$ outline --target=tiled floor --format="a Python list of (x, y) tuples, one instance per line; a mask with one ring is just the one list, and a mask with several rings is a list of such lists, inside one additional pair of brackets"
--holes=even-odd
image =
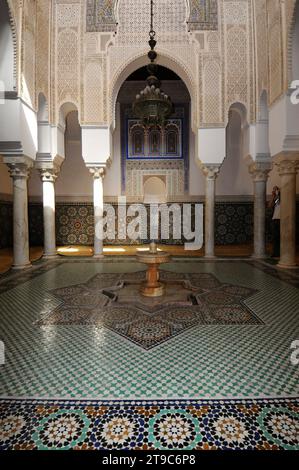
[[(201, 279), (216, 279), (218, 283), (246, 288), (250, 294), (243, 301), (245, 306), (260, 322), (251, 324), (197, 323), (149, 349), (145, 348), (101, 322), (90, 323), (43, 324), (43, 320), (62, 302), (52, 290), (86, 283), (99, 274), (98, 280), (109, 278), (103, 274), (124, 274), (140, 271), (145, 268), (133, 260), (116, 258), (98, 262), (84, 259), (36, 263), (30, 271), (14, 274), (8, 273), (0, 279), (1, 336), (6, 345), (6, 362), (2, 369), (1, 389), (4, 423), (1, 438), (4, 447), (53, 448), (57, 447), (133, 448), (145, 446), (156, 448), (266, 448), (293, 448), (299, 445), (298, 395), (299, 367), (290, 364), (291, 342), (299, 338), (299, 303), (298, 272), (289, 273), (285, 278), (271, 266), (243, 261), (204, 262), (200, 260), (177, 260), (167, 265), (167, 271)], [(55, 442), (55, 429), (65, 417), (75, 431), (70, 441)], [(227, 295), (220, 296), (215, 294), (202, 308), (210, 309), (215, 303), (227, 307)], [(177, 428), (165, 440), (161, 430), (167, 422), (176, 423)], [(45, 428), (51, 426), (53, 442), (49, 443)], [(126, 440), (123, 436), (121, 429), (132, 436)], [(175, 437), (183, 431), (184, 438)], [(97, 436), (91, 435), (97, 427)]]

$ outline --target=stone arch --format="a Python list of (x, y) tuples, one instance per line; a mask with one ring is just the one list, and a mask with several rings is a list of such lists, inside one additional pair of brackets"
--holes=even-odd
[(65, 127), (66, 120), (67, 116), (70, 112), (74, 111), (78, 112), (78, 119), (80, 123), (79, 114), (79, 110), (78, 105), (72, 102), (65, 102), (61, 104), (58, 113), (58, 124), (63, 126)]
[[(162, 51), (160, 47), (156, 63), (165, 67), (175, 72), (181, 79), (187, 87), (191, 100), (191, 126), (194, 131), (197, 124), (197, 96), (193, 78), (190, 70), (180, 61), (175, 57), (171, 56), (168, 51)], [(132, 73), (148, 64), (147, 51), (141, 51), (130, 59), (129, 64), (128, 61), (121, 66), (116, 73), (111, 82), (109, 101), (109, 115), (113, 128), (115, 127), (115, 116), (117, 96), (123, 83)]]
[(10, 3), (8, 0), (0, 0), (0, 42), (5, 44), (6, 46), (2, 48), (2, 54), (0, 54), (0, 78), (5, 82), (5, 91), (17, 91), (17, 38), (15, 20), (12, 11)]

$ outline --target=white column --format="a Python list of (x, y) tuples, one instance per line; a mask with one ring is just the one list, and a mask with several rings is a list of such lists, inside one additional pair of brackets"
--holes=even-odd
[(279, 266), (285, 268), (291, 268), (296, 266), (296, 175), (299, 168), (299, 155), (297, 159), (286, 159), (282, 160), (277, 163), (279, 173), (281, 177), (281, 183), (280, 222), (280, 257)]
[(216, 183), (216, 179), (219, 173), (220, 169), (220, 165), (212, 164), (202, 164), (201, 167), (206, 178), (205, 201), (205, 258), (213, 258), (215, 255), (215, 203)]
[(39, 169), (41, 176), (43, 188), (43, 208), (44, 230), (44, 257), (52, 257), (57, 255), (56, 244), (55, 216), (55, 182), (57, 178), (57, 171), (54, 169)]
[(266, 203), (267, 203), (266, 194), (268, 176), (271, 169), (271, 163), (261, 163), (257, 162), (250, 166), (249, 170), (252, 176), (254, 185), (254, 248), (253, 257), (259, 259), (266, 258)]
[(93, 167), (89, 169), (93, 176), (94, 181), (93, 184), (93, 191), (94, 213), (94, 258), (103, 258), (103, 215), (104, 204), (103, 193), (103, 181), (105, 174), (105, 167)]
[(6, 162), (9, 168), (10, 175), (13, 180), (13, 262), (12, 269), (23, 269), (31, 266), (29, 255), (29, 239), (28, 216), (28, 195), (27, 182), (30, 174), (31, 164), (26, 162), (20, 162), (8, 163)]

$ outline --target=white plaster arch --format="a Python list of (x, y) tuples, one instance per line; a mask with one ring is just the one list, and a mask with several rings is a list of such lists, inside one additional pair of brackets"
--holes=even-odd
[(230, 136), (228, 134), (229, 133), (230, 117), (231, 113), (237, 113), (240, 119), (240, 133), (241, 131), (240, 140), (240, 157), (245, 159), (248, 158), (250, 151), (250, 132), (248, 120), (247, 115), (248, 117), (248, 111), (246, 106), (241, 102), (235, 102), (230, 106), (228, 114), (227, 130), (227, 144), (228, 146)]
[(80, 124), (79, 113), (79, 108), (77, 104), (73, 102), (63, 102), (65, 103), (61, 103), (59, 108), (58, 115), (58, 124), (64, 126), (65, 126), (65, 124), (66, 118), (69, 113), (73, 111), (77, 111), (78, 112), (78, 116), (79, 122)]
[(228, 123), (230, 111), (233, 110), (240, 113), (241, 116), (243, 121), (248, 123), (248, 117), (249, 115), (246, 103), (240, 100), (241, 101), (233, 101), (229, 103), (226, 107), (225, 112), (225, 124), (227, 125)]
[[(192, 73), (183, 62), (179, 60), (176, 56), (172, 56), (169, 52), (159, 48), (158, 55), (156, 62), (157, 64), (165, 67), (175, 72), (179, 76), (186, 86), (191, 99), (191, 127), (194, 132), (197, 126), (197, 96), (194, 77), (193, 79)], [(149, 62), (147, 55), (148, 50), (143, 50), (131, 57), (126, 63), (122, 64), (114, 76), (111, 81), (109, 100), (109, 116), (113, 130), (115, 127), (115, 122), (116, 102), (121, 87), (124, 81), (136, 70), (148, 64)]]

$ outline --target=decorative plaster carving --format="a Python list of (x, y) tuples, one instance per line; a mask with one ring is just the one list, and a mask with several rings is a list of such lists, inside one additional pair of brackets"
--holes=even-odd
[(51, 3), (47, 0), (40, 0), (37, 2), (36, 17), (36, 38), (37, 36), (36, 45), (36, 104), (37, 102), (39, 93), (43, 93), (47, 101), (49, 102), (49, 97), (50, 89), (49, 91), (50, 69), (49, 65), (50, 63), (50, 35), (51, 23), (48, 18), (51, 18)]
[(36, 103), (35, 96), (35, 74), (36, 56), (35, 52), (36, 40), (36, 4), (34, 0), (28, 0), (24, 3), (23, 10), (23, 23), (21, 57), (21, 96), (31, 107), (35, 108)]
[(281, 17), (280, 0), (271, 0), (271, 8), (268, 0), (268, 21), (269, 43), (269, 70), (270, 104), (274, 103), (281, 95), (283, 91), (283, 67), (282, 44), (282, 30)]
[(203, 124), (209, 124), (213, 125), (222, 121), (222, 73), (220, 64), (218, 59), (212, 60), (206, 60), (203, 70), (203, 96), (202, 94), (203, 102)]
[[(149, 0), (138, 0), (138, 9), (135, 0), (85, 0), (24, 1), (8, 0), (15, 48), (18, 52), (19, 76), (22, 80), (21, 96), (35, 109), (38, 95), (42, 91), (50, 106), (50, 122), (58, 122), (59, 109), (64, 102), (72, 102), (77, 106), (81, 122), (93, 124), (111, 124), (114, 120), (116, 98), (119, 88), (135, 64), (136, 68), (146, 63), (147, 45), (149, 25)], [(242, 102), (248, 110), (248, 120), (254, 123), (258, 104), (255, 99), (265, 89), (268, 93), (270, 105), (283, 94), (285, 86), (288, 46), (289, 56), (294, 15), (295, 0), (187, 0), (160, 1), (155, 13), (155, 29), (157, 33), (159, 62), (177, 72), (186, 84), (191, 95), (192, 111), (192, 128), (203, 127), (216, 127), (223, 124), (229, 108), (236, 101)], [(17, 46), (17, 25), (22, 26)], [(200, 34), (200, 45), (195, 37)], [(117, 34), (113, 35), (117, 21)], [(187, 20), (192, 33), (188, 32)], [(204, 31), (196, 32), (198, 28)]]
[(87, 60), (86, 61), (84, 72), (84, 89), (83, 112), (81, 119), (82, 124), (85, 122), (90, 123), (97, 123), (104, 122), (103, 109), (103, 85), (102, 72), (103, 74), (102, 58), (95, 57), (95, 58)]

